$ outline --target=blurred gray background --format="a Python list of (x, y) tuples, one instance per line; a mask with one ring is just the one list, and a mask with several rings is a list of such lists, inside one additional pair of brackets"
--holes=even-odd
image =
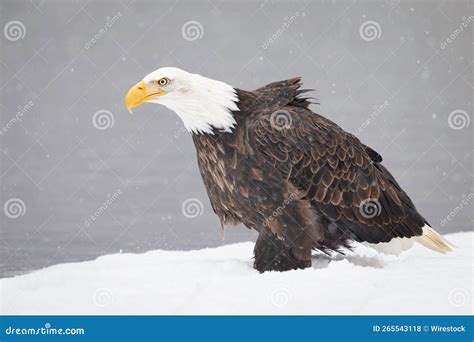
[(221, 241), (219, 223), (211, 208), (197, 168), (192, 140), (175, 114), (157, 104), (137, 107), (133, 116), (125, 110), (124, 97), (129, 88), (149, 72), (164, 66), (174, 66), (226, 82), (236, 87), (250, 90), (270, 82), (301, 75), (307, 87), (316, 89), (321, 105), (312, 108), (356, 135), (383, 155), (385, 162), (426, 218), (442, 233), (471, 230), (473, 221), (472, 114), (473, 69), (472, 60), (474, 14), (472, 1), (242, 1), (87, 1), (1, 0), (0, 15), (1, 128), (1, 188), (0, 276), (5, 277), (59, 263), (92, 259), (103, 254), (123, 252), (142, 252), (153, 249), (195, 249), (254, 239), (256, 234), (242, 227), (227, 227), (225, 240)]

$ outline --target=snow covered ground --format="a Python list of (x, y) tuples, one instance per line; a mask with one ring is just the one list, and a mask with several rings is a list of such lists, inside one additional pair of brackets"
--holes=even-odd
[(473, 245), (474, 233), (458, 233), (446, 236), (458, 249), (447, 255), (438, 254), (417, 245), (398, 257), (382, 255), (366, 246), (359, 246), (355, 254), (345, 257), (314, 259), (312, 269), (293, 271), (282, 273), (273, 272), (260, 274), (252, 268), (252, 257), (253, 242), (242, 243), (211, 249), (184, 252), (159, 250), (140, 254), (120, 254), (101, 257), (94, 261), (57, 265), (25, 275), (0, 280), (1, 314), (363, 314), (472, 314), (473, 276)]

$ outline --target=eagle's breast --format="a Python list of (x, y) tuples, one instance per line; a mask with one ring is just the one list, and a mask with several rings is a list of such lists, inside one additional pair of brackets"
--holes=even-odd
[(245, 181), (245, 176), (248, 172), (247, 170), (250, 166), (248, 158), (250, 154), (249, 146), (244, 141), (244, 131), (242, 127), (238, 127), (231, 133), (218, 133), (214, 135), (205, 134), (199, 135), (193, 135), (200, 172), (208, 194), (212, 207), (223, 223), (230, 224), (236, 224), (243, 221), (244, 211), (249, 193), (249, 182)]

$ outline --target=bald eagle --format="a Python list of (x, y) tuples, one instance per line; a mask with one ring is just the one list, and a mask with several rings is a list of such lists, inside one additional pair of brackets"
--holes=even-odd
[(393, 239), (414, 240), (431, 249), (443, 253), (451, 250), (449, 242), (433, 230), (392, 175), (382, 164), (382, 156), (333, 122), (309, 109), (310, 99), (307, 95), (310, 90), (301, 89), (301, 78), (295, 78), (272, 83), (252, 91), (237, 89), (225, 83), (171, 67), (165, 67), (152, 72), (130, 89), (126, 97), (127, 110), (146, 102), (161, 104), (172, 110), (181, 118), (186, 129), (191, 133), (196, 150), (199, 169), (213, 209), (223, 225), (240, 223), (259, 232), (254, 251), (254, 266), (259, 272), (287, 270), (310, 267), (313, 249), (326, 253), (341, 252), (351, 248), (352, 241), (383, 245)]

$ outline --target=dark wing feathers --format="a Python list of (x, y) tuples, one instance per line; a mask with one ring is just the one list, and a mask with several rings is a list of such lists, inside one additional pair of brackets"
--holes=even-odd
[(312, 99), (316, 100), (318, 99), (306, 96), (301, 96), (304, 94), (313, 91), (313, 89), (300, 89), (301, 85), (301, 77), (297, 77), (288, 80), (280, 81), (271, 83), (258, 89), (253, 92), (261, 102), (265, 104), (268, 108), (276, 108), (288, 105), (297, 107), (306, 108), (312, 103), (318, 103), (316, 102), (311, 102)]
[(377, 152), (371, 148), (365, 145), (364, 144), (366, 151), (371, 159), (376, 163), (381, 163), (383, 160), (382, 156)]
[[(289, 182), (305, 194), (304, 198), (310, 201), (313, 209), (326, 223), (326, 238), (325, 247), (332, 248), (332, 243), (336, 236), (375, 243), (389, 241), (394, 237), (409, 237), (421, 234), (425, 221), (417, 211), (409, 198), (385, 167), (381, 165), (382, 157), (375, 151), (362, 143), (353, 135), (344, 131), (334, 123), (308, 109), (308, 100), (301, 96), (306, 90), (299, 90), (300, 78), (274, 83), (258, 89), (253, 93), (259, 100), (259, 105), (253, 108), (254, 113), (251, 125), (253, 147), (266, 161), (272, 167), (278, 169)], [(283, 129), (272, 124), (271, 115), (275, 110), (283, 110), (290, 115), (291, 124)], [(331, 232), (337, 231), (339, 235), (332, 235)], [(328, 225), (334, 225), (331, 230)]]

